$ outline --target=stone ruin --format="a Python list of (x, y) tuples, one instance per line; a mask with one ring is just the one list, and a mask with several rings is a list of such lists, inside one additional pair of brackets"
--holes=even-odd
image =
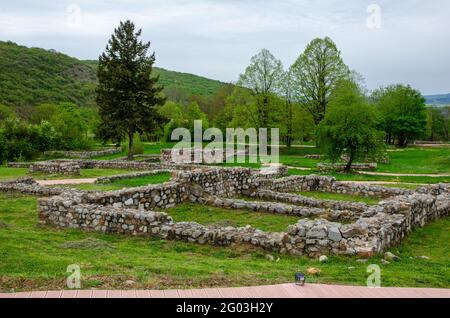
[[(106, 192), (72, 190), (40, 186), (31, 179), (20, 179), (13, 182), (0, 183), (0, 191), (16, 191), (43, 196), (39, 201), (39, 223), (61, 228), (77, 228), (83, 230), (141, 236), (154, 236), (191, 242), (224, 246), (246, 244), (281, 253), (314, 257), (327, 254), (346, 255), (358, 255), (362, 257), (370, 257), (400, 243), (414, 226), (423, 226), (428, 222), (448, 215), (450, 208), (450, 184), (441, 184), (421, 188), (416, 191), (339, 182), (330, 177), (312, 175), (280, 177), (281, 171), (263, 174), (260, 170), (239, 168), (213, 168), (198, 168), (182, 171), (175, 171), (171, 180), (166, 183)], [(291, 225), (283, 232), (265, 232), (250, 226), (240, 228), (202, 225), (195, 222), (175, 222), (165, 210), (185, 202), (192, 202), (230, 209), (238, 209), (297, 216), (302, 218), (296, 223)], [(296, 194), (303, 191), (318, 191), (381, 198), (379, 204), (371, 206), (364, 203), (315, 199)]]

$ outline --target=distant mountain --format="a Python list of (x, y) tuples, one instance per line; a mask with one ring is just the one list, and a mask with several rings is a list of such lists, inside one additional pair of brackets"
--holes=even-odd
[[(11, 42), (0, 41), (0, 104), (15, 106), (37, 105), (43, 103), (73, 102), (81, 106), (95, 106), (95, 94), (97, 61), (83, 61), (52, 50), (46, 50), (39, 48), (30, 48)], [(187, 96), (194, 95), (209, 97), (217, 93), (225, 84), (219, 81), (209, 79), (191, 74), (170, 71), (160, 68), (155, 68), (155, 72), (160, 74), (160, 83), (164, 85), (166, 90)]]
[(439, 95), (432, 95), (424, 96), (426, 99), (426, 103), (429, 105), (441, 106), (450, 105), (450, 94), (441, 94)]

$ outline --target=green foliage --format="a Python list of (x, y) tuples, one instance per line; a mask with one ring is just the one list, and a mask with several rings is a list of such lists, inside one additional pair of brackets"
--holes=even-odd
[(342, 59), (341, 54), (335, 44), (329, 37), (323, 39), (317, 38), (309, 43), (304, 52), (300, 55), (291, 68), (293, 80), (295, 84), (292, 94), (297, 101), (305, 105), (313, 117), (315, 124), (319, 124), (326, 114), (328, 104), (329, 104), (332, 92), (341, 80), (349, 78), (350, 73), (348, 68), (344, 63)]
[[(135, 133), (134, 135), (134, 139), (132, 147), (131, 152), (133, 155), (142, 154), (144, 153), (144, 146), (141, 140), (139, 133)], [(127, 153), (129, 152), (128, 145), (127, 145), (126, 144), (122, 146), (122, 152)]]
[[(97, 84), (96, 74), (98, 61), (82, 61), (54, 51), (35, 48), (29, 48), (10, 42), (0, 41), (0, 80), (2, 84), (0, 88), (0, 104), (12, 106), (32, 106), (47, 103), (57, 104), (63, 102), (71, 102), (80, 106), (95, 107), (95, 88)], [(160, 76), (160, 83), (165, 86), (165, 92), (169, 99), (176, 98), (177, 95), (182, 95), (187, 101), (190, 95), (198, 95), (207, 98), (211, 98), (227, 84), (191, 74), (175, 72), (155, 67), (155, 74)]]
[(172, 102), (168, 102), (159, 110), (160, 114), (164, 116), (170, 120), (164, 127), (164, 139), (167, 141), (171, 141), (171, 135), (173, 130), (177, 128), (184, 128), (189, 129), (192, 139), (194, 135), (194, 120), (201, 120), (203, 131), (209, 127), (209, 122), (206, 114), (202, 112), (198, 104), (194, 102), (187, 105), (184, 105)]
[(130, 21), (121, 22), (109, 41), (106, 50), (99, 58), (98, 74), (99, 84), (97, 88), (97, 102), (99, 109), (102, 130), (110, 129), (117, 134), (117, 138), (124, 136), (128, 136), (129, 150), (128, 157), (132, 159), (133, 139), (136, 132), (151, 132), (166, 120), (158, 112), (159, 107), (164, 104), (165, 98), (160, 94), (163, 88), (157, 85), (159, 77), (153, 77), (153, 65), (155, 61), (155, 54), (148, 55), (148, 50), (151, 42), (145, 43), (139, 40), (141, 30), (135, 31), (135, 25)]
[(7, 119), (12, 119), (16, 117), (12, 108), (5, 105), (0, 104), (0, 127), (2, 127), (4, 123)]
[(347, 164), (346, 170), (349, 171), (354, 160), (376, 159), (383, 149), (381, 139), (383, 134), (377, 129), (378, 121), (378, 115), (375, 107), (367, 103), (359, 88), (354, 82), (347, 81), (341, 81), (331, 97), (329, 108), (325, 117), (318, 127), (318, 142), (327, 157), (336, 163), (344, 154), (349, 158)]
[(20, 46), (12, 42), (4, 42), (0, 41), (0, 81), (2, 84), (0, 90), (0, 103), (13, 106), (17, 106), (34, 105), (44, 103), (50, 103), (71, 102), (78, 105), (89, 106), (95, 106), (95, 97), (94, 92), (96, 79), (95, 74), (95, 70), (89, 66), (82, 63), (76, 59), (52, 50), (48, 51), (43, 49)]
[(397, 142), (399, 146), (404, 146), (416, 139), (424, 136), (426, 128), (426, 115), (425, 100), (420, 92), (410, 87), (411, 86), (397, 85), (392, 85), (375, 91), (372, 96), (382, 116), (382, 125), (383, 129), (386, 133), (386, 143), (392, 143)]
[(88, 128), (79, 108), (75, 104), (63, 103), (59, 105), (58, 104), (56, 113), (51, 117), (50, 122), (56, 131), (57, 137), (57, 142), (56, 147), (59, 149), (86, 149), (91, 146), (91, 142), (87, 136)]
[(38, 126), (35, 126), (24, 123), (16, 119), (9, 119), (5, 121), (4, 128), (0, 132), (0, 163), (6, 161), (25, 160), (29, 160), (35, 157), (40, 152), (47, 150), (49, 150), (54, 141), (48, 122)]
[(239, 76), (238, 86), (244, 87), (250, 90), (255, 98), (256, 103), (254, 103), (255, 109), (252, 119), (254, 122), (254, 128), (267, 128), (270, 120), (269, 117), (270, 109), (273, 105), (270, 101), (270, 96), (279, 92), (282, 84), (283, 76), (283, 67), (282, 62), (274, 57), (268, 49), (264, 49), (256, 55), (251, 58), (251, 62), (243, 74)]
[(34, 107), (32, 112), (30, 116), (30, 122), (33, 124), (39, 124), (43, 121), (48, 121), (57, 113), (58, 109), (58, 105), (56, 104), (41, 104)]
[(427, 140), (434, 141), (446, 140), (448, 133), (448, 118), (446, 112), (444, 112), (448, 109), (443, 108), (433, 107), (427, 107), (426, 112), (427, 110), (427, 117), (426, 136)]

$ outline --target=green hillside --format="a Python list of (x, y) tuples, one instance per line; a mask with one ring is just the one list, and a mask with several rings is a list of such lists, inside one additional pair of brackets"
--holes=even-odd
[[(0, 104), (15, 106), (35, 105), (45, 103), (72, 102), (82, 106), (95, 106), (96, 69), (96, 61), (81, 61), (77, 59), (55, 51), (36, 48), (29, 48), (10, 42), (0, 41)], [(175, 72), (157, 68), (156, 72), (160, 74), (160, 82), (168, 89), (175, 89), (186, 95), (200, 95), (204, 97), (211, 97), (225, 85), (221, 82), (190, 74)]]
[(442, 94), (438, 95), (431, 95), (425, 96), (427, 104), (429, 105), (440, 106), (450, 105), (450, 94)]

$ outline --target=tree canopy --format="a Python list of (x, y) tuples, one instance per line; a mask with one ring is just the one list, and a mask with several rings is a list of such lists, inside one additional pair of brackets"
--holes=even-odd
[(426, 130), (426, 111), (425, 100), (421, 93), (410, 86), (398, 84), (379, 89), (373, 92), (372, 97), (382, 116), (382, 126), (386, 134), (386, 143), (392, 143), (397, 142), (399, 146), (407, 146), (407, 144), (417, 138), (423, 137)]
[(275, 58), (271, 52), (266, 49), (264, 49), (251, 58), (251, 63), (246, 69), (244, 73), (240, 75), (238, 85), (249, 89), (256, 97), (256, 111), (255, 124), (256, 128), (267, 127), (269, 122), (270, 102), (270, 95), (272, 94), (279, 93), (281, 86), (281, 82), (283, 78), (283, 66), (281, 61)]
[(384, 132), (377, 130), (379, 116), (374, 106), (367, 102), (359, 87), (353, 81), (343, 80), (338, 85), (331, 96), (329, 108), (323, 121), (319, 124), (318, 131), (318, 144), (323, 150), (325, 155), (334, 162), (338, 161), (344, 156), (348, 158), (347, 162), (346, 171), (349, 171), (354, 161), (358, 160), (377, 159), (383, 149), (382, 137)]
[(295, 86), (293, 90), (293, 95), (297, 101), (305, 105), (313, 117), (316, 125), (324, 118), (330, 99), (332, 93), (337, 84), (343, 79), (348, 78), (350, 74), (349, 69), (342, 60), (341, 54), (335, 44), (329, 37), (322, 39), (318, 38), (311, 41), (308, 45), (305, 50), (298, 58), (292, 66), (292, 75), (295, 82)]

